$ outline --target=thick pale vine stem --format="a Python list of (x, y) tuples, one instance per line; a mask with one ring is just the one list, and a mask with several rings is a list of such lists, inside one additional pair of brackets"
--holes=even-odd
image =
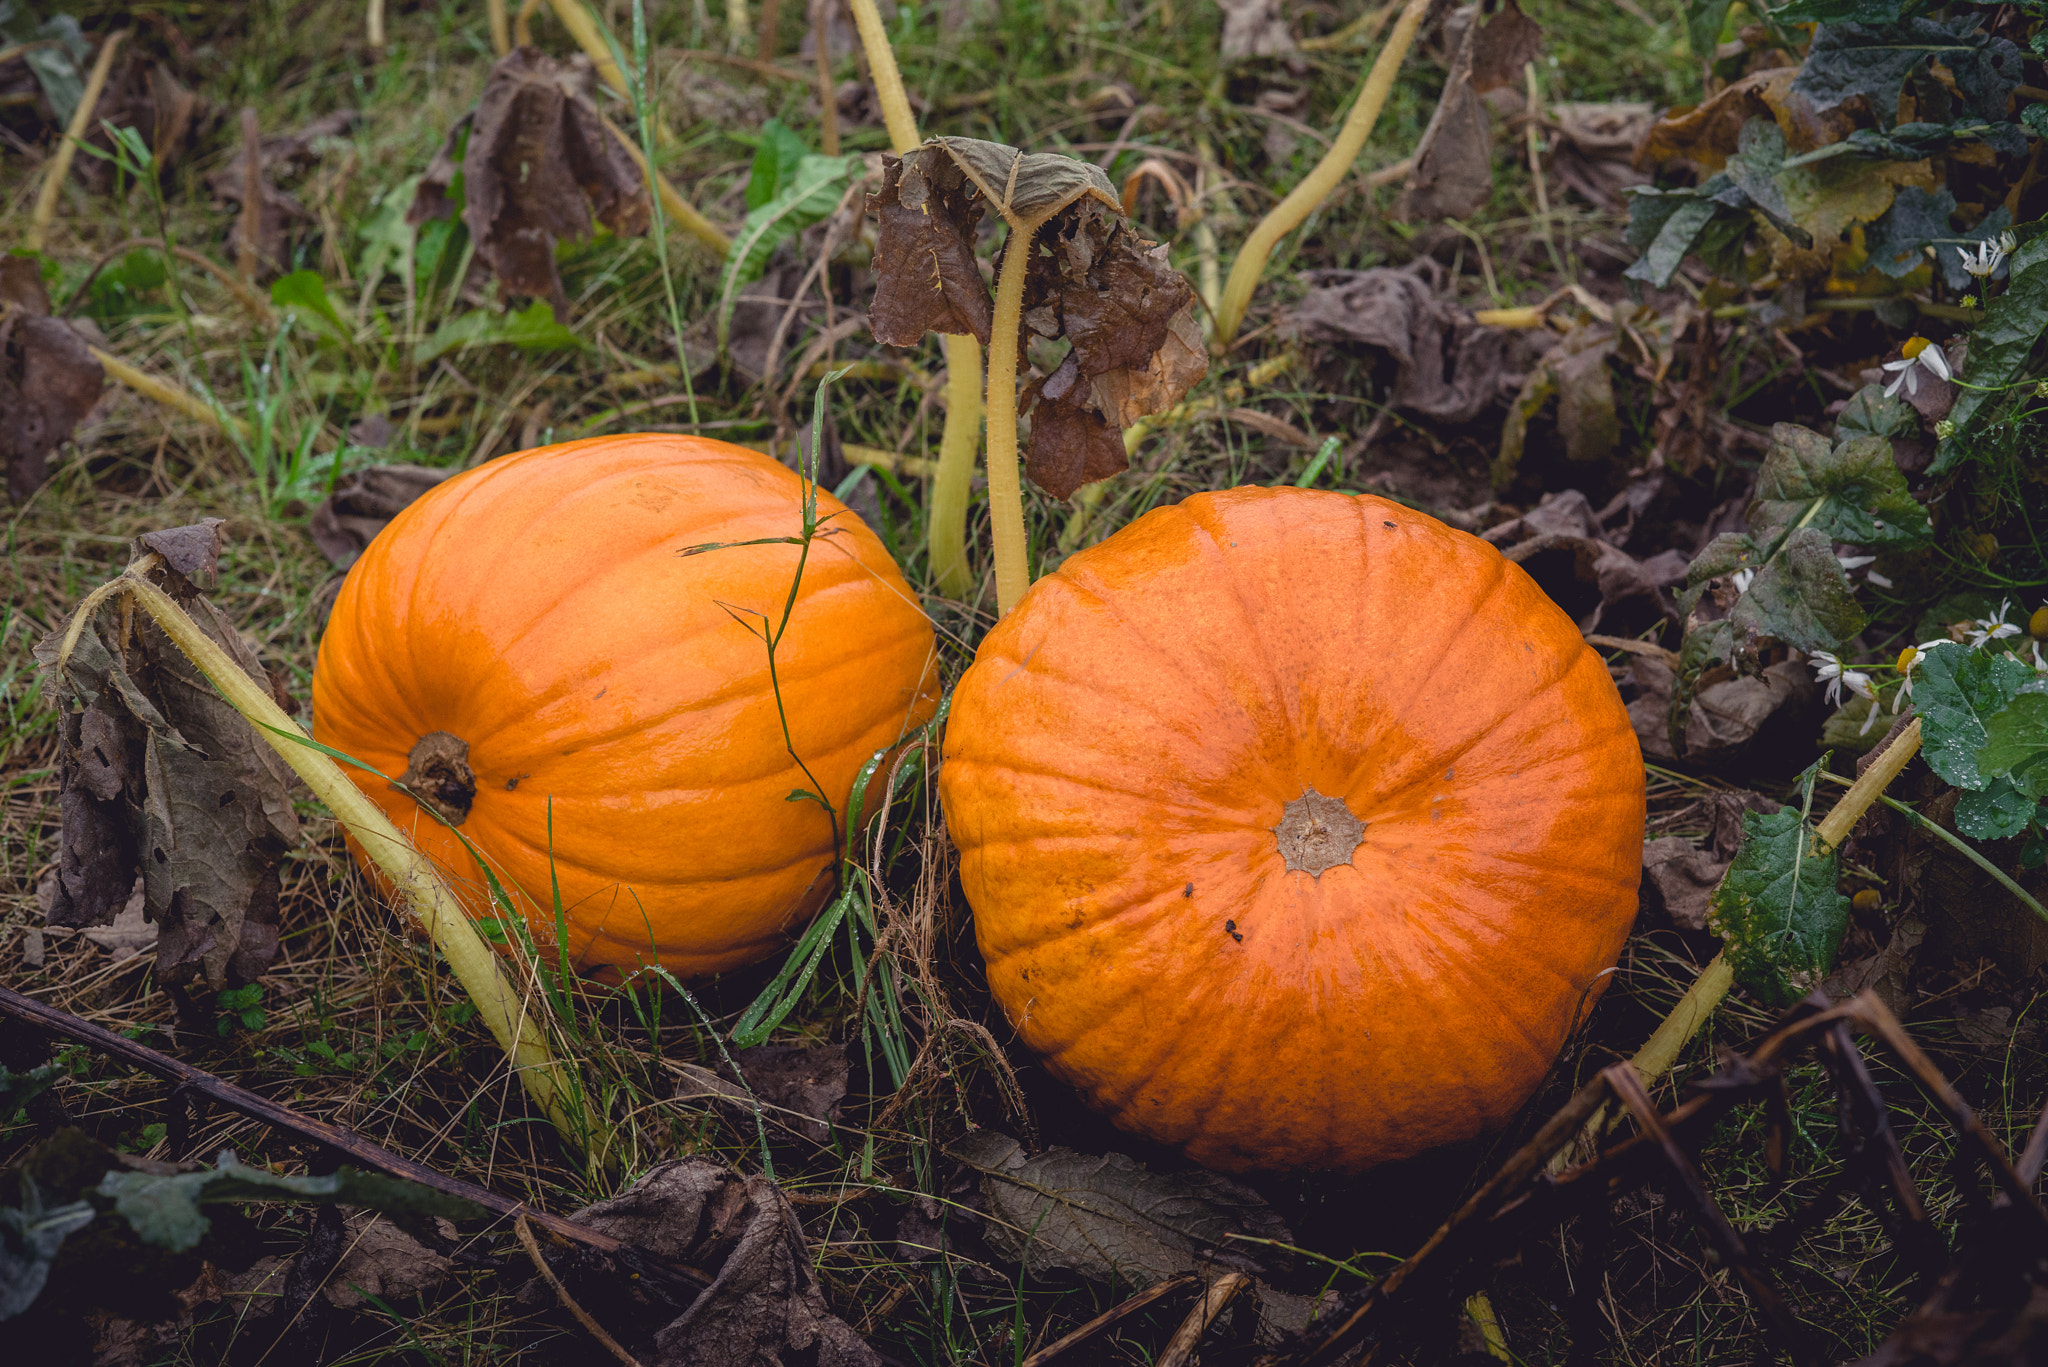
[(1016, 378), (1022, 301), (1036, 225), (1012, 225), (999, 277), (987, 363), (987, 469), (999, 615), (1008, 615), (1029, 587), (1028, 553), (1022, 507), (1021, 476), (1017, 452), (1017, 401)]
[(429, 861), (272, 699), (167, 593), (140, 576), (146, 560), (81, 604), (64, 641), (59, 660), (69, 657), (91, 613), (110, 591), (128, 594), (204, 674), (227, 701), (253, 725), (345, 827), (403, 897), (449, 963), (532, 1099), (571, 1144), (584, 1149), (589, 1138), (564, 1106), (566, 1080), (525, 1000), (503, 973), (495, 955)]
[(627, 82), (594, 18), (579, 0), (549, 0), (550, 6), (569, 33), (591, 60), (600, 78), (615, 92), (621, 95), (629, 95)]
[[(969, 334), (949, 334), (944, 337), (948, 401), (940, 445), (939, 468), (933, 484), (928, 531), (931, 570), (943, 593), (962, 599), (973, 589), (965, 547), (966, 518), (983, 411), (981, 383), (982, 359), (979, 342)], [(860, 35), (893, 150), (905, 156), (919, 147), (921, 139), (888, 38), (874, 0), (848, 0)], [(1014, 453), (1014, 395), (1010, 444)], [(1021, 490), (1017, 521), (1021, 530)]]
[(76, 149), (91, 126), (92, 116), (107, 82), (114, 57), (127, 32), (120, 29), (103, 40), (77, 106), (58, 146), (51, 158), (33, 210), (29, 228), (21, 244), (29, 252), (41, 252), (49, 225), (54, 217), (58, 199), (75, 157)]
[(99, 363), (106, 375), (148, 398), (228, 435), (238, 435), (246, 441), (250, 435), (247, 425), (239, 420), (220, 413), (203, 401), (177, 386), (140, 370), (100, 348), (88, 345), (88, 350)]
[(931, 490), (928, 536), (931, 572), (941, 591), (951, 598), (964, 599), (974, 588), (966, 551), (966, 522), (976, 458), (979, 449), (982, 411), (982, 357), (979, 343), (971, 334), (948, 334), (944, 339), (947, 367), (947, 410), (942, 431), (937, 471)]
[(707, 219), (688, 202), (664, 175), (653, 169), (639, 145), (600, 111), (600, 119), (650, 181), (663, 208), (679, 227), (721, 258), (730, 254), (731, 238)]
[(505, 0), (487, 0), (486, 7), (493, 50), (496, 55), (502, 56), (509, 52), (511, 47), (511, 35)]
[(1816, 828), (1817, 851), (1823, 853), (1840, 845), (1856, 824), (1920, 749), (1922, 738), (1922, 721), (1916, 717), (1870, 764)]
[(1217, 313), (1214, 344), (1226, 349), (1234, 339), (1275, 245), (1298, 226), (1338, 186), (1351, 168), (1369, 136), (1432, 0), (1408, 0), (1331, 147), (1301, 183), (1265, 216), (1247, 238), (1230, 271)]

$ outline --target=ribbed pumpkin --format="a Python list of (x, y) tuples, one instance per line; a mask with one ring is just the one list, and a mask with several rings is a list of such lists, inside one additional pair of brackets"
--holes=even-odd
[(1504, 1124), (1531, 1095), (1618, 956), (1635, 912), (1645, 814), (1641, 754), (1613, 682), (1571, 622), (1522, 571), (1482, 541), (1380, 498), (1251, 488), (1197, 496), (1147, 515), (1038, 582), (987, 639), (955, 691), (940, 789), (990, 986), (1025, 1043), (1118, 1125), (1222, 1170), (1304, 1168), (1358, 1171)]
[[(449, 480), (414, 502), (375, 538), (343, 582), (320, 648), (313, 688), (315, 738), (427, 793), (524, 902), (539, 942), (554, 943), (552, 883), (559, 883), (573, 960), (584, 969), (628, 970), (655, 960), (686, 976), (720, 971), (767, 956), (817, 908), (812, 884), (832, 862), (831, 821), (818, 803), (788, 799), (813, 783), (788, 757), (760, 627), (778, 623), (799, 561), (796, 545), (735, 546), (684, 556), (687, 547), (798, 535), (803, 484), (789, 469), (747, 448), (684, 436), (638, 435), (585, 440), (506, 456)], [(828, 533), (815, 539), (775, 665), (794, 749), (841, 812), (860, 764), (931, 716), (939, 693), (932, 628), (883, 545), (828, 493), (818, 499)], [(477, 863), (450, 831), (385, 781), (356, 770), (354, 779), (449, 876), (477, 915), (487, 903)]]

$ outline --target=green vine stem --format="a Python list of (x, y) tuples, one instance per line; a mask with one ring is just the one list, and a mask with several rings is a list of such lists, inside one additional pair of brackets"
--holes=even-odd
[[(931, 571), (943, 593), (958, 600), (973, 591), (965, 544), (966, 519), (983, 409), (981, 386), (982, 359), (979, 341), (967, 334), (948, 334), (943, 338), (947, 367), (947, 404), (928, 518), (928, 545)], [(864, 48), (893, 151), (906, 156), (922, 143), (889, 39), (874, 0), (848, 0)]]
[(1037, 224), (1012, 222), (998, 280), (987, 366), (987, 471), (999, 615), (1007, 616), (1030, 586), (1018, 453), (1016, 376), (1023, 295)]
[(1432, 0), (1408, 0), (1329, 150), (1303, 180), (1257, 224), (1238, 253), (1225, 284), (1217, 312), (1213, 342), (1218, 351), (1229, 348), (1235, 337), (1275, 245), (1304, 221), (1344, 180), (1369, 137), (1415, 36), (1432, 4)]
[(541, 1025), (516, 987), (501, 970), (498, 958), (430, 863), (341, 769), (215, 641), (163, 590), (143, 577), (161, 559), (152, 553), (86, 598), (74, 616), (57, 657), (61, 669), (97, 608), (121, 594), (141, 606), (239, 714), (252, 725), (341, 822), (397, 890), (451, 966), (530, 1097), (577, 1150), (603, 1153), (610, 1146), (577, 1122), (567, 1101), (576, 1084), (552, 1055)]

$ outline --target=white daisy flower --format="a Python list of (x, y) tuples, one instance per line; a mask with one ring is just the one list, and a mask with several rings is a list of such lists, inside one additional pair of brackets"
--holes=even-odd
[(1731, 577), (1733, 585), (1738, 595), (1746, 593), (1756, 578), (1757, 570), (1745, 567), (1734, 572)]
[(2018, 243), (2014, 235), (2009, 229), (1994, 239), (1987, 239), (1980, 242), (1974, 251), (1961, 251), (1963, 268), (1971, 275), (1983, 279), (1992, 276), (2003, 263)]
[(1884, 390), (1886, 397), (1895, 396), (1902, 387), (1909, 396), (1917, 393), (1917, 374), (1922, 368), (1944, 382), (1950, 378), (1951, 373), (1941, 348), (1924, 337), (1913, 336), (1903, 345), (1901, 360), (1883, 363), (1882, 370), (1894, 373), (1894, 377)]
[(2005, 617), (2011, 606), (2008, 599), (2001, 602), (1999, 609), (1991, 618), (1981, 619), (1967, 630), (1967, 644), (1974, 648), (1983, 646), (1992, 641), (2005, 639), (2023, 634), (2023, 627), (2004, 621)]
[(1828, 684), (1824, 699), (1832, 706), (1840, 705), (1845, 687), (1852, 695), (1875, 700), (1867, 673), (1845, 667), (1835, 654), (1825, 651), (1813, 651), (1810, 658), (1813, 662), (1817, 680)]

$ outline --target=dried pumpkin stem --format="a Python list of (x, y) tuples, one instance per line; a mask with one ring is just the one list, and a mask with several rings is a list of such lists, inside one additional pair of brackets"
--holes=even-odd
[(986, 395), (988, 483), (999, 615), (1008, 615), (1030, 585), (1017, 439), (1017, 399), (1016, 378), (1023, 295), (1036, 226), (1012, 224), (999, 276), (988, 356), (988, 381)]
[[(928, 531), (929, 562), (933, 576), (944, 594), (964, 599), (973, 589), (965, 543), (967, 513), (983, 414), (981, 347), (971, 334), (947, 334), (943, 342), (947, 365), (947, 407), (940, 443), (939, 468), (932, 487)], [(892, 148), (899, 155), (908, 155), (920, 145), (921, 139), (893, 51), (874, 0), (848, 0), (865, 51)]]
[(1229, 274), (1217, 312), (1214, 342), (1219, 350), (1232, 344), (1275, 245), (1304, 221), (1343, 181), (1370, 135), (1406, 55), (1433, 0), (1408, 0), (1331, 147), (1306, 177), (1258, 223), (1241, 248)]
[(109, 76), (113, 59), (128, 31), (118, 30), (103, 40), (77, 106), (58, 146), (51, 158), (33, 210), (30, 225), (20, 245), (29, 252), (41, 252), (49, 225), (54, 217), (58, 199), (75, 157), (77, 148), (91, 126), (92, 117)]
[[(530, 1097), (571, 1144), (580, 1149), (597, 1147), (564, 1105), (570, 1080), (551, 1054), (539, 1021), (529, 1012), (527, 1002), (500, 969), (497, 958), (429, 862), (277, 704), (166, 592), (140, 576), (150, 562), (147, 558), (108, 588), (128, 594), (155, 622), (329, 808), (395, 886), (443, 954), (507, 1056)], [(65, 655), (74, 647), (90, 611), (106, 600), (98, 591), (77, 612), (62, 647)]]

